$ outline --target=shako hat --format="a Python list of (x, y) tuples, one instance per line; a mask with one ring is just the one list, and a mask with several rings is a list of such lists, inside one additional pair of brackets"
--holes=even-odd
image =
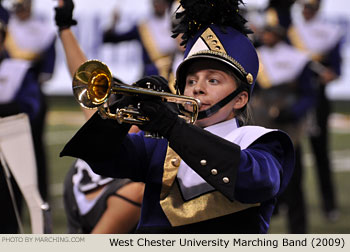
[(257, 75), (259, 67), (258, 57), (255, 48), (247, 36), (251, 31), (245, 27), (246, 20), (240, 15), (238, 6), (243, 3), (241, 0), (181, 0), (180, 3), (184, 11), (177, 13), (177, 17), (181, 20), (178, 25), (173, 31), (175, 37), (182, 33), (183, 44), (186, 48), (184, 55), (184, 60), (177, 69), (176, 74), (176, 83), (179, 94), (183, 94), (185, 86), (185, 81), (189, 63), (199, 59), (209, 59), (221, 62), (230, 68), (241, 81), (243, 87), (251, 94)]

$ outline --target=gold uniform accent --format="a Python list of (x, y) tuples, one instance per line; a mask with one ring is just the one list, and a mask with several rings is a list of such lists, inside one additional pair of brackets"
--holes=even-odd
[(307, 50), (305, 45), (300, 35), (297, 30), (294, 26), (293, 26), (288, 29), (287, 33), (292, 45), (298, 49), (302, 51), (306, 51)]
[(246, 77), (246, 79), (248, 83), (248, 84), (252, 84), (254, 80), (254, 79), (251, 73), (248, 73)]
[(33, 60), (37, 60), (40, 56), (40, 54), (32, 51), (30, 50), (23, 49), (19, 47), (14, 38), (10, 32), (6, 33), (5, 46), (9, 54), (12, 58), (22, 59), (31, 61)]
[(267, 24), (271, 26), (275, 26), (279, 25), (279, 20), (278, 15), (276, 9), (272, 8), (269, 8), (266, 13)]
[(253, 204), (244, 204), (237, 201), (232, 202), (224, 196), (220, 192), (216, 191), (205, 194), (188, 201), (184, 201), (177, 183), (174, 183), (179, 168), (171, 164), (174, 158), (180, 158), (175, 151), (168, 147), (164, 165), (163, 181), (160, 198), (160, 204), (163, 210), (172, 226), (180, 226), (195, 223), (230, 214), (252, 207), (259, 206), (261, 203)]
[[(301, 36), (297, 30), (296, 27), (292, 26), (292, 27), (288, 29), (288, 36), (292, 45), (303, 52), (310, 53)], [(311, 56), (312, 60), (319, 62), (323, 60), (324, 57), (325, 56), (319, 53), (312, 53)]]
[(143, 43), (151, 59), (151, 60), (156, 66), (159, 72), (159, 75), (163, 76), (164, 78), (168, 78), (171, 66), (171, 59), (170, 55), (165, 55), (160, 52), (157, 47), (157, 45), (153, 38), (152, 34), (147, 24), (145, 23), (141, 23), (138, 29), (139, 32)]
[(259, 61), (260, 63), (258, 75), (257, 77), (257, 81), (259, 82), (260, 87), (264, 88), (265, 89), (270, 88), (272, 86), (271, 83), (269, 76), (269, 75), (265, 69), (264, 64), (258, 51)]
[(207, 28), (202, 34), (201, 36), (209, 47), (211, 49), (209, 50), (218, 51), (222, 53), (227, 54), (227, 53), (219, 39), (216, 35), (212, 30), (213, 29)]

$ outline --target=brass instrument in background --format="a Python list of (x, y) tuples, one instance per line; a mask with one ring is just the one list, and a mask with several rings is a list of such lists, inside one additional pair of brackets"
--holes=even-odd
[(117, 82), (118, 81), (113, 80), (112, 74), (107, 65), (97, 60), (88, 60), (79, 67), (73, 78), (73, 93), (78, 102), (82, 107), (91, 109), (98, 107), (100, 114), (103, 118), (114, 119), (121, 123), (128, 123), (141, 125), (149, 120), (146, 116), (141, 114), (137, 108), (130, 106), (123, 108), (118, 108), (115, 113), (112, 113), (109, 106), (109, 99), (111, 94), (127, 95), (132, 96), (138, 96), (142, 95), (159, 97), (163, 100), (161, 101), (174, 103), (182, 105), (185, 109), (180, 109), (180, 117), (184, 118), (189, 123), (193, 124), (197, 119), (200, 105), (200, 101), (194, 98), (170, 93), (162, 91), (156, 91), (152, 89), (138, 87)]

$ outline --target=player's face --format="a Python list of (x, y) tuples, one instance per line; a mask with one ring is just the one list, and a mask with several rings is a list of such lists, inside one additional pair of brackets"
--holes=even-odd
[[(221, 64), (211, 61), (197, 61), (191, 65), (187, 74), (184, 95), (199, 99), (201, 103), (200, 111), (206, 110), (213, 106), (235, 90), (237, 86), (236, 80), (222, 68)], [(231, 119), (235, 116), (233, 108), (236, 99), (233, 100), (220, 109), (220, 110), (211, 116), (197, 121), (195, 125), (202, 127), (208, 126)]]
[(277, 35), (276, 35), (272, 32), (268, 31), (264, 31), (262, 34), (261, 38), (264, 45), (269, 46), (267, 47), (272, 47), (278, 43), (279, 39)]
[(167, 1), (163, 0), (153, 0), (153, 5), (154, 11), (156, 16), (162, 17), (165, 13), (168, 7)]

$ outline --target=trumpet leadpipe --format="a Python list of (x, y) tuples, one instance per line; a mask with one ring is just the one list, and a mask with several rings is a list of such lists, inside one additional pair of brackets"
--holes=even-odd
[[(185, 109), (180, 109), (181, 117), (186, 119), (187, 122), (193, 124), (197, 119), (200, 105), (200, 101), (194, 98), (161, 91), (124, 84), (114, 80), (108, 66), (101, 62), (96, 60), (89, 60), (82, 64), (78, 69), (73, 78), (73, 93), (78, 102), (82, 107), (89, 108), (99, 108), (100, 115), (105, 118), (114, 119), (120, 122), (125, 122), (135, 124), (142, 124), (149, 119), (140, 113), (136, 108), (132, 108), (118, 109), (115, 114), (111, 112), (109, 107), (108, 100), (111, 94), (135, 96), (153, 96), (161, 99), (165, 102), (172, 102), (187, 108)], [(149, 86), (153, 85), (149, 82)]]

